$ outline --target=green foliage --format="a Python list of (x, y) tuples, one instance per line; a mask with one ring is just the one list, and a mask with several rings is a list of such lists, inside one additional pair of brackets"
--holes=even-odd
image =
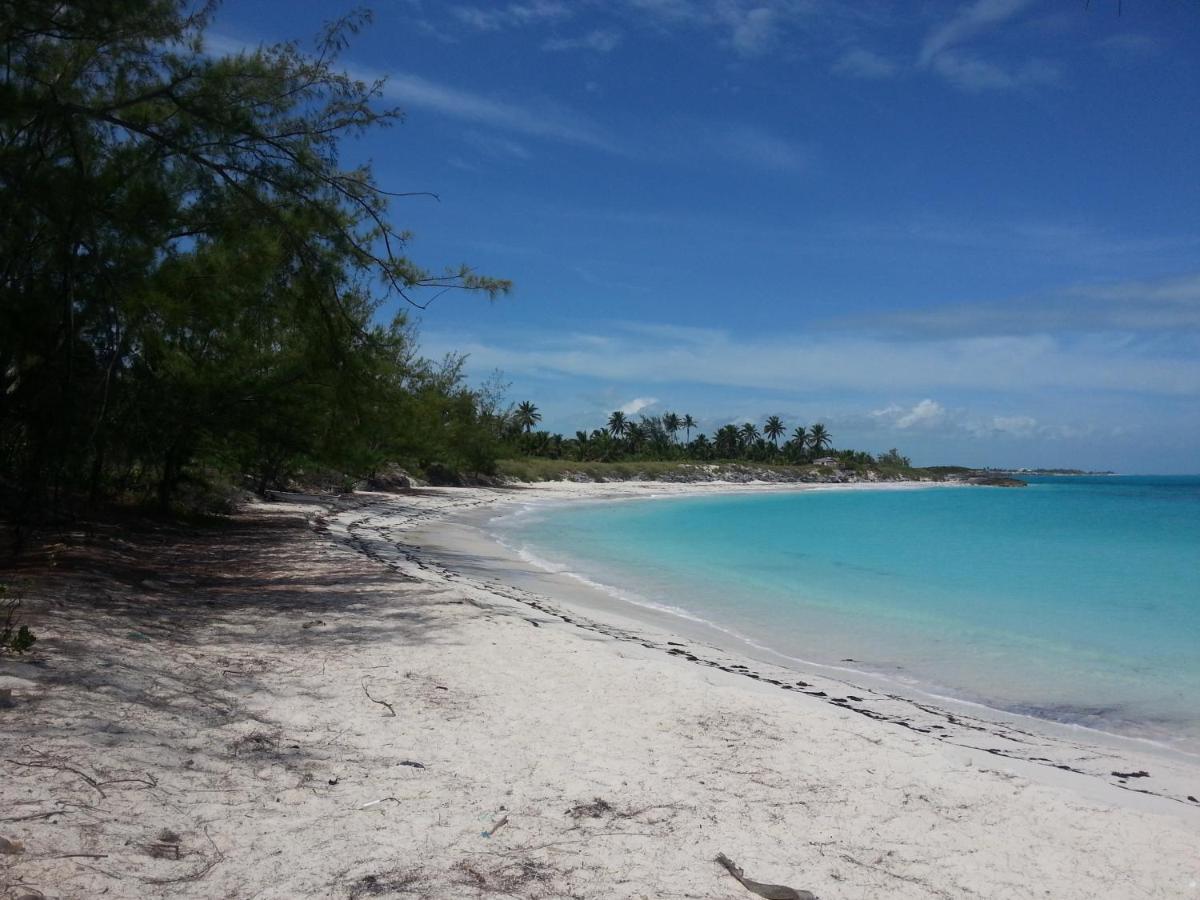
[(909, 458), (902, 455), (897, 448), (893, 448), (878, 457), (878, 462), (880, 466), (888, 468), (901, 468), (906, 469), (911, 468), (911, 462)]
[(385, 327), (376, 318), (389, 295), (420, 306), (424, 291), (467, 290), (496, 295), (510, 286), (462, 267), (434, 275), (403, 254), (410, 237), (388, 222), (388, 199), (367, 168), (342, 168), (338, 151), (343, 137), (398, 122), (398, 111), (378, 107), (381, 89), (337, 70), (337, 56), (367, 16), (354, 14), (330, 25), (309, 55), (292, 42), (221, 57), (203, 52), (210, 7), (179, 0), (117, 0), (101, 4), (47, 4), (38, 0), (11, 0), (0, 14), (4, 75), (0, 82), (0, 361), (0, 505), (20, 518), (40, 505), (82, 495), (154, 495), (163, 507), (201, 473), (250, 474), (259, 490), (315, 469), (365, 475), (387, 460), (486, 469), (492, 464), (499, 435), (463, 382), (460, 362), (421, 360), (402, 315)]
[[(37, 640), (36, 636), (23, 624), (17, 625), (15, 620), (20, 603), (20, 598), (0, 599), (0, 610), (3, 614), (4, 621), (0, 629), (0, 650), (4, 650), (17, 653), (23, 653), (29, 650)], [(0, 597), (5, 597), (8, 592), (6, 585), (0, 585)]]
[[(787, 441), (779, 442), (788, 431), (780, 416), (768, 416), (761, 430), (755, 422), (720, 426), (711, 439), (704, 433), (691, 436), (697, 424), (692, 416), (667, 412), (660, 416), (642, 415), (635, 421), (619, 410), (611, 413), (603, 427), (576, 433), (573, 439), (547, 432), (532, 432), (532, 427), (541, 417), (533, 403), (525, 400), (510, 416), (504, 446), (504, 455), (605, 462), (628, 460), (651, 461), (687, 460), (700, 461), (747, 461), (756, 463), (803, 465), (831, 445), (833, 439), (823, 424), (796, 427)], [(868, 453), (854, 456), (850, 450), (846, 465), (863, 466), (875, 463)], [(680, 442), (678, 434), (685, 431), (685, 440)]]
[(533, 427), (541, 420), (541, 415), (536, 406), (531, 401), (524, 401), (516, 408), (514, 422), (524, 433), (529, 433)]
[[(862, 475), (874, 472), (882, 476), (936, 480), (973, 471), (962, 467), (913, 468), (909, 459), (893, 448), (877, 458), (870, 453), (851, 449), (831, 450), (832, 436), (822, 423), (795, 426), (786, 442), (779, 442), (789, 429), (779, 416), (768, 416), (760, 431), (756, 423), (727, 424), (717, 429), (712, 439), (701, 433), (680, 443), (677, 431), (697, 427), (694, 418), (668, 412), (660, 416), (644, 415), (634, 422), (618, 410), (611, 414), (604, 428), (576, 432), (572, 438), (544, 431), (523, 432), (520, 418), (512, 416), (498, 452), (503, 456), (494, 471), (502, 477), (523, 481), (533, 481), (584, 478), (594, 481), (686, 477), (694, 473), (694, 462), (724, 465), (752, 464), (756, 471), (774, 471), (787, 478), (835, 475), (838, 471)], [(815, 459), (832, 458), (837, 464), (813, 465)]]

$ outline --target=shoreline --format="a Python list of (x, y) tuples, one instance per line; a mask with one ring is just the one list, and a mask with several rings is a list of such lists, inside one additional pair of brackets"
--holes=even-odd
[[(921, 482), (824, 484), (635, 482), (629, 483), (541, 483), (515, 487), (516, 494), (486, 489), (450, 489), (476, 492), (465, 503), (402, 526), (404, 552), (419, 565), (439, 568), (459, 583), (472, 580), (478, 589), (496, 592), (503, 583), (503, 596), (583, 629), (596, 629), (648, 647), (653, 641), (660, 652), (782, 687), (790, 675), (810, 679), (801, 692), (844, 708), (854, 708), (833, 695), (854, 692), (889, 701), (894, 708), (879, 717), (895, 725), (936, 736), (939, 741), (959, 745), (987, 734), (988, 745), (969, 749), (1101, 780), (1119, 790), (1199, 809), (1196, 791), (1200, 786), (1200, 756), (1157, 741), (1006, 710), (975, 701), (940, 694), (873, 672), (789, 656), (715, 623), (677, 609), (641, 603), (576, 573), (546, 568), (490, 533), (486, 524), (526, 506), (613, 502), (727, 494), (876, 490), (920, 490), (971, 485)], [(1148, 772), (1133, 781), (1113, 776), (1130, 772)], [(854, 711), (876, 718), (877, 713), (861, 707)]]
[[(604, 583), (540, 557), (527, 548), (512, 545), (493, 523), (542, 507), (560, 507), (579, 502), (617, 503), (678, 497), (746, 494), (745, 485), (733, 485), (729, 491), (710, 484), (705, 491), (676, 490), (667, 495), (581, 494), (566, 498), (549, 497), (498, 502), (488, 510), (449, 515), (442, 523), (442, 530), (473, 547), (478, 539), (501, 546), (505, 554), (532, 568), (529, 577), (520, 580), (536, 593), (548, 594), (574, 608), (604, 615), (617, 615), (650, 627), (677, 631), (684, 637), (757, 662), (843, 681), (852, 688), (866, 685), (922, 703), (944, 706), (949, 710), (1011, 724), (1043, 733), (1047, 738), (1092, 742), (1120, 752), (1147, 752), (1185, 764), (1200, 766), (1200, 749), (1185, 748), (1166, 740), (1047, 717), (997, 705), (982, 699), (956, 695), (951, 690), (912, 678), (891, 676), (886, 672), (843, 664), (857, 660), (818, 660), (784, 652), (730, 626), (677, 606), (648, 600), (616, 585)], [(893, 491), (972, 486), (961, 483), (858, 483), (797, 486), (754, 485), (755, 493)], [(565, 586), (552, 578), (559, 574), (570, 580)]]
[[(433, 547), (448, 518), (495, 509), (497, 501), (614, 493), (613, 486), (547, 489), (426, 489), (336, 498), (293, 495), (246, 506), (227, 520), (204, 527), (156, 522), (96, 522), (32, 553), (21, 566), (22, 613), (39, 639), (30, 655), (0, 659), (12, 696), (0, 710), (0, 894), (158, 898), (385, 896), (601, 900), (691, 896), (741, 900), (749, 895), (715, 859), (723, 853), (754, 879), (810, 891), (825, 900), (992, 900), (995, 896), (1087, 900), (1114, 892), (1134, 900), (1173, 900), (1196, 889), (1200, 805), (1175, 799), (1174, 789), (1200, 792), (1200, 771), (1143, 754), (1109, 754), (1081, 741), (1048, 741), (1029, 730), (823, 676), (797, 675), (621, 615), (601, 615), (508, 583), (522, 569), (487, 546)], [(679, 490), (616, 485), (622, 497)]]

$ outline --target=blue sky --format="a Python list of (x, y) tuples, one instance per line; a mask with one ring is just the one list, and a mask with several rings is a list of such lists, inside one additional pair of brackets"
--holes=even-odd
[[(380, 0), (373, 24), (355, 39), (343, 62), (362, 76), (386, 75), (386, 99), (407, 111), (405, 123), (347, 146), (347, 160), (371, 159), (383, 186), (400, 191), (435, 191), (441, 200), (397, 200), (393, 218), (415, 234), (410, 255), (432, 269), (463, 262), (516, 282), (513, 296), (494, 302), (448, 294), (419, 316), (426, 352), (467, 352), (473, 379), (501, 369), (514, 400), (533, 399), (552, 431), (598, 426), (611, 410), (691, 412), (706, 428), (779, 414), (791, 425), (824, 421), (840, 445), (879, 451), (896, 445), (919, 463), (1078, 466), (1135, 471), (1200, 472), (1200, 6), (1193, 2), (983, 0), (903, 3), (819, 0), (534, 0), (484, 4)], [(306, 37), (350, 4), (227, 1), (214, 26), (216, 47)]]

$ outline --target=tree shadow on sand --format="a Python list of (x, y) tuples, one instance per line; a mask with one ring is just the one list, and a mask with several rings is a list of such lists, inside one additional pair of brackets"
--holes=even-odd
[[(131, 740), (141, 719), (165, 716), (185, 730), (221, 727), (248, 717), (243, 702), (266, 676), (307, 672), (281, 672), (301, 659), (320, 675), (323, 659), (377, 644), (402, 652), (404, 647), (454, 640), (437, 608), (462, 601), (443, 597), (445, 591), (415, 584), (382, 565), (316, 535), (303, 514), (252, 510), (234, 518), (188, 526), (142, 519), (91, 521), (33, 546), (0, 576), (23, 596), (26, 621), (41, 638), (34, 654), (0, 657), (0, 673), (31, 679), (40, 687), (31, 704), (4, 716), (9, 741), (42, 741), (86, 727), (119, 743)], [(74, 689), (97, 699), (93, 712), (83, 703), (81, 721), (36, 714), (49, 697)]]

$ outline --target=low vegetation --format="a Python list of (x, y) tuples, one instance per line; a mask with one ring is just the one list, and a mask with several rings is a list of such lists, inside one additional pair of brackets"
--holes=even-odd
[(969, 472), (964, 468), (914, 469), (910, 460), (894, 448), (877, 456), (864, 451), (832, 449), (833, 437), (823, 423), (789, 428), (778, 415), (768, 416), (761, 427), (752, 422), (726, 424), (716, 429), (712, 438), (700, 431), (692, 415), (643, 415), (635, 421), (619, 410), (612, 413), (604, 427), (575, 433), (572, 437), (532, 429), (542, 418), (534, 403), (526, 401), (509, 410), (503, 448), (508, 457), (497, 468), (499, 475), (529, 481), (571, 477), (604, 480), (698, 477), (704, 472), (697, 464), (715, 465), (736, 477), (738, 466), (784, 480), (831, 475), (836, 472), (891, 478), (940, 478), (947, 474)]
[(9, 587), (0, 583), (0, 652), (23, 653), (31, 649), (37, 638), (25, 624), (19, 622), (18, 614), (21, 603), (20, 598), (9, 596)]
[(356, 13), (331, 24), (308, 52), (293, 43), (214, 54), (204, 40), (214, 5), (174, 0), (119, 0), (99, 5), (15, 0), (0, 17), (4, 77), (0, 83), (0, 496), (0, 514), (14, 521), (109, 498), (147, 500), (169, 509), (183, 498), (210, 496), (213, 483), (264, 490), (298, 476), (349, 483), (388, 462), (485, 470), (491, 467), (500, 433), (478, 393), (466, 387), (460, 359), (424, 360), (402, 309), (453, 289), (496, 296), (510, 285), (462, 267), (430, 272), (405, 255), (411, 237), (391, 224), (388, 206), (399, 197), (376, 184), (370, 169), (340, 164), (342, 138), (399, 123), (399, 111), (381, 106), (381, 84), (366, 83), (338, 69), (338, 56), (367, 17)]

